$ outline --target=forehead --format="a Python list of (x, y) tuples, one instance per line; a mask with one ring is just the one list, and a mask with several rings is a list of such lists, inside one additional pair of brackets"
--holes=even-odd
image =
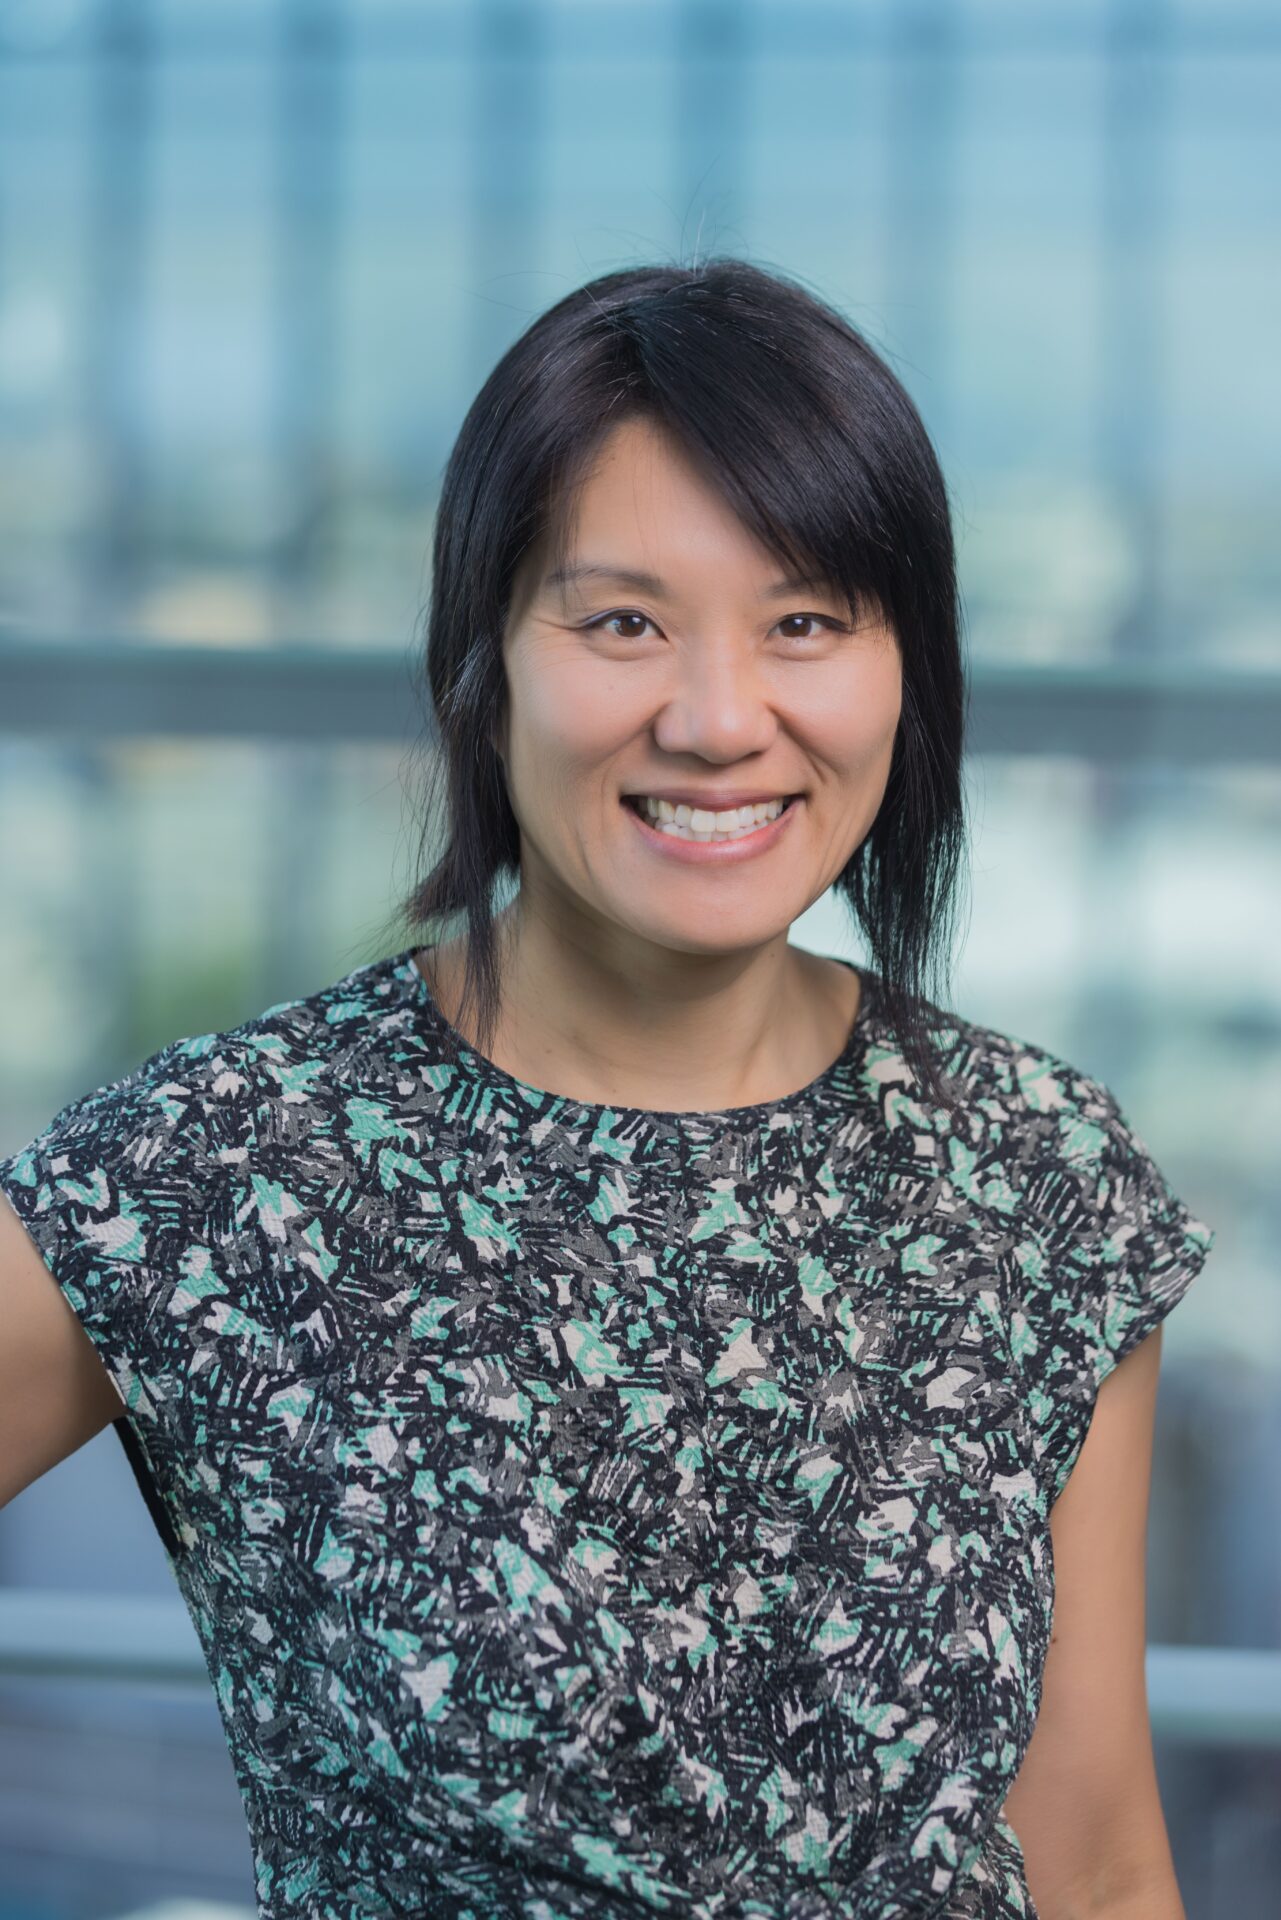
[(672, 438), (642, 422), (620, 424), (601, 446), (578, 483), (563, 496), (536, 551), (527, 555), (524, 571), (529, 591), (567, 600), (598, 591), (629, 590), (656, 596), (673, 593), (682, 578), (746, 576), (762, 594), (824, 587), (814, 567), (784, 565), (745, 526), (709, 476), (700, 471)]
[(714, 526), (728, 536), (749, 537), (710, 475), (671, 435), (654, 423), (638, 417), (621, 423), (606, 434), (588, 460), (579, 479), (563, 497), (558, 523), (566, 544), (584, 544), (615, 529), (631, 534), (651, 533), (671, 539), (693, 517), (703, 532)]

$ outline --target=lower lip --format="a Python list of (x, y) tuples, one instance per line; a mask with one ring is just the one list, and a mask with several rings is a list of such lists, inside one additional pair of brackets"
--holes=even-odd
[(777, 818), (764, 824), (752, 832), (735, 839), (716, 842), (688, 840), (658, 831), (633, 807), (625, 801), (619, 803), (637, 826), (646, 843), (662, 854), (681, 862), (699, 865), (732, 864), (752, 857), (769, 849), (778, 842), (802, 802), (796, 797)]

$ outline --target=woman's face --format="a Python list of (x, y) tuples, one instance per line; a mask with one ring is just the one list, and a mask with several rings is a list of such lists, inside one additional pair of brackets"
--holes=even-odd
[[(660, 429), (635, 418), (614, 429), (578, 495), (570, 545), (571, 579), (549, 579), (545, 552), (531, 550), (516, 579), (504, 644), (508, 697), (499, 740), (521, 841), (521, 899), (568, 934), (703, 954), (755, 948), (778, 938), (829, 887), (868, 832), (884, 794), (901, 704), (901, 662), (895, 634), (875, 617), (851, 627), (848, 608), (822, 587), (778, 585), (779, 567)], [(796, 796), (777, 823), (734, 842), (695, 841), (643, 825), (632, 805), (636, 796), (659, 796), (715, 812), (741, 804)]]

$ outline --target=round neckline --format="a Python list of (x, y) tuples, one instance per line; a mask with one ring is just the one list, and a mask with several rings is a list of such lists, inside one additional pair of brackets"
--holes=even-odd
[(727, 1108), (674, 1110), (627, 1106), (612, 1102), (589, 1101), (535, 1086), (522, 1080), (480, 1054), (446, 1018), (414, 957), (437, 943), (421, 943), (396, 953), (386, 964), (407, 989), (416, 1010), (438, 1036), (449, 1040), (459, 1063), (478, 1081), (495, 1083), (518, 1096), (525, 1105), (541, 1109), (548, 1106), (596, 1119), (608, 1113), (625, 1120), (700, 1125), (712, 1122), (746, 1125), (768, 1125), (774, 1117), (817, 1097), (842, 1076), (867, 1043), (879, 987), (877, 973), (838, 956), (826, 956), (860, 976), (859, 1007), (838, 1056), (803, 1087), (772, 1100)]

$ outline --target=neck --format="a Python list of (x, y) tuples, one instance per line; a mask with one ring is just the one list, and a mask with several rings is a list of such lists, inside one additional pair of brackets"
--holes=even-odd
[[(671, 1111), (717, 1110), (785, 1098), (817, 1077), (839, 1056), (858, 1014), (859, 974), (779, 939), (745, 954), (689, 954), (647, 943), (564, 934), (517, 899), (497, 920), (503, 990), (502, 1012), (488, 1055), (492, 1063), (528, 1084), (584, 1102)], [(437, 1003), (452, 1025), (461, 993), (462, 941), (434, 948), (423, 966)]]

